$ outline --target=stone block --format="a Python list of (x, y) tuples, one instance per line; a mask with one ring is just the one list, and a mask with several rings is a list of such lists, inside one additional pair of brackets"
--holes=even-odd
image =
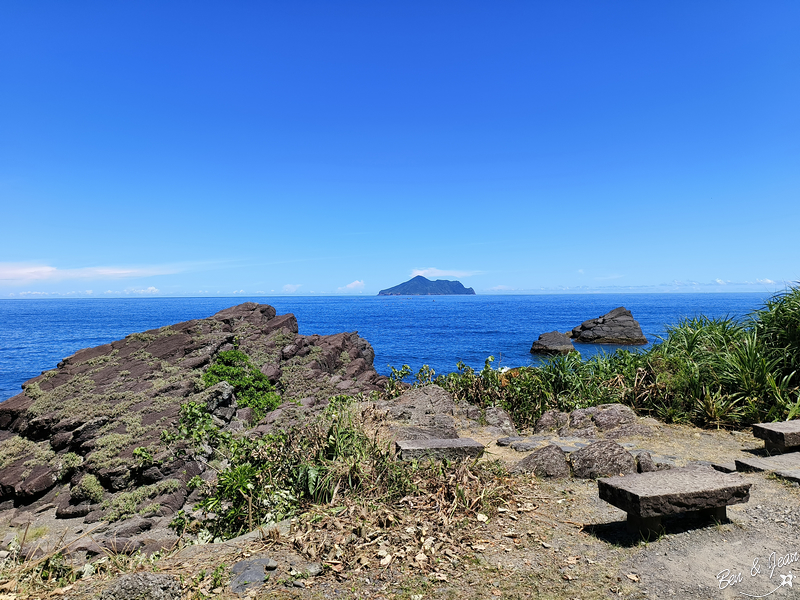
[(460, 438), (456, 439), (400, 440), (396, 442), (396, 451), (400, 459), (405, 460), (428, 458), (436, 460), (458, 460), (466, 458), (478, 458), (484, 452), (484, 446), (471, 438)]
[(767, 457), (744, 457), (735, 459), (737, 471), (766, 471), (791, 470), (800, 469), (800, 453), (790, 453)]
[(641, 529), (655, 530), (660, 524), (654, 520), (666, 515), (688, 512), (704, 512), (716, 518), (723, 518), (725, 506), (749, 501), (750, 484), (737, 475), (724, 474), (707, 467), (686, 467), (674, 469), (607, 478), (598, 480), (599, 498), (628, 513), (631, 526)]
[(774, 451), (785, 452), (800, 451), (800, 420), (789, 421), (770, 423), (753, 424), (753, 435), (758, 438), (764, 439), (767, 450)]

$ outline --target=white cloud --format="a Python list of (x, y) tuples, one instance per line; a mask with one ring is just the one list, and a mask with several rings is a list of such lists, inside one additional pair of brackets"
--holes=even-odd
[(776, 282), (770, 279), (766, 278), (764, 279), (756, 279), (756, 282), (760, 284), (775, 284)]
[(715, 279), (715, 282), (720, 285), (726, 285), (726, 283), (725, 281), (718, 278), (719, 279)]
[(433, 267), (422, 269), (412, 269), (412, 277), (418, 276), (429, 277), (447, 276), (460, 277), (468, 277), (479, 273), (479, 271), (444, 270)]
[(488, 289), (491, 291), (511, 291), (515, 289), (510, 286), (504, 285), (498, 285)]
[(356, 280), (342, 287), (337, 288), (337, 291), (344, 292), (348, 291), (363, 290), (365, 285), (363, 280)]
[(615, 274), (616, 275), (612, 275), (601, 277), (597, 277), (593, 278), (596, 280), (610, 280), (619, 279), (625, 276), (621, 275)]
[(584, 274), (584, 270), (583, 269), (579, 269), (576, 271), (580, 274)]
[(297, 291), (301, 286), (302, 288), (302, 284), (285, 284), (282, 288), (284, 292), (289, 293), (293, 293)]
[(70, 269), (61, 269), (47, 265), (19, 263), (0, 263), (0, 282), (15, 284), (24, 284), (42, 281), (59, 281), (81, 279), (95, 280), (102, 279), (118, 279), (179, 273), (179, 269), (168, 266), (122, 267), (105, 266), (89, 267)]
[(150, 294), (159, 294), (160, 290), (152, 286), (145, 288), (129, 288), (123, 291), (128, 294), (137, 294), (141, 295)]

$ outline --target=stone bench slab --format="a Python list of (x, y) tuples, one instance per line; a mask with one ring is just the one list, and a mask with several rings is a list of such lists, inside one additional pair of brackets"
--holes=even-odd
[[(694, 511), (713, 511), (730, 505), (747, 502), (749, 498), (750, 483), (746, 482), (738, 475), (724, 474), (708, 467), (686, 467), (668, 470), (598, 479), (599, 497), (614, 506), (623, 510), (635, 519), (649, 519), (679, 513)], [(723, 514), (718, 511), (712, 514), (716, 516)]]
[(744, 457), (735, 459), (737, 471), (762, 471), (795, 470), (800, 469), (800, 453), (790, 453), (768, 457)]
[(770, 423), (753, 424), (753, 435), (758, 438), (765, 440), (765, 445), (768, 450), (777, 450), (783, 452), (800, 450), (800, 420), (789, 421)]
[(397, 455), (403, 460), (410, 460), (426, 458), (437, 460), (460, 460), (466, 458), (477, 458), (481, 456), (485, 448), (482, 444), (470, 438), (458, 438), (456, 439), (401, 440), (395, 442)]
[(800, 469), (794, 469), (792, 470), (787, 470), (775, 471), (775, 475), (779, 477), (787, 480), (793, 482), (800, 483)]

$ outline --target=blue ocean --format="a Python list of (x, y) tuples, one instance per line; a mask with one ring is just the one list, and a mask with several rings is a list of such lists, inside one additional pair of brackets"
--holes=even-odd
[[(55, 367), (61, 359), (80, 349), (107, 343), (132, 333), (188, 320), (207, 317), (222, 309), (246, 301), (272, 304), (280, 314), (295, 313), (301, 334), (332, 334), (344, 331), (358, 331), (375, 349), (375, 367), (381, 374), (390, 374), (390, 366), (410, 365), (415, 371), (425, 363), (439, 373), (455, 372), (458, 361), (479, 369), (490, 354), (495, 357), (494, 366), (517, 367), (538, 362), (528, 351), (540, 333), (556, 330), (565, 331), (622, 305), (631, 310), (652, 344), (665, 332), (665, 327), (682, 319), (703, 314), (710, 317), (742, 317), (761, 306), (770, 294), (766, 293), (699, 294), (623, 294), (370, 297), (278, 297), (110, 299), (62, 299), (0, 300), (0, 401), (17, 394), (23, 381)], [(612, 346), (578, 345), (583, 358), (616, 349)]]

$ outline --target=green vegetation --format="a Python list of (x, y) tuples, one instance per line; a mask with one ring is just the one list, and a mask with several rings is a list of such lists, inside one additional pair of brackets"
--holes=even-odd
[[(452, 511), (470, 511), (492, 506), (503, 496), (503, 487), (494, 485), (499, 475), (495, 464), (467, 464), (457, 467), (470, 474), (453, 475), (455, 466), (430, 463), (403, 463), (395, 460), (388, 445), (369, 435), (367, 427), (368, 414), (360, 411), (356, 401), (346, 396), (333, 397), (323, 415), (315, 422), (255, 439), (233, 436), (214, 427), (203, 407), (195, 405), (182, 410), (180, 429), (195, 446), (213, 448), (213, 459), (222, 459), (227, 466), (219, 472), (215, 482), (207, 482), (198, 477), (190, 481), (190, 487), (200, 487), (203, 498), (198, 506), (212, 517), (204, 523), (213, 537), (231, 537), (297, 513), (311, 503), (333, 503), (339, 498), (356, 495), (361, 499), (390, 503), (406, 497), (433, 491), (444, 494)], [(172, 523), (180, 531), (191, 525), (186, 514), (181, 511)], [(484, 486), (480, 492), (470, 493), (470, 485)]]
[(59, 480), (63, 481), (70, 477), (83, 463), (84, 461), (83, 457), (73, 452), (67, 452), (62, 455), (57, 456), (55, 464), (57, 468)]
[[(683, 321), (668, 330), (666, 338), (646, 351), (619, 351), (583, 361), (577, 355), (558, 356), (539, 366), (507, 370), (492, 368), (492, 356), (479, 372), (459, 363), (459, 372), (439, 377), (427, 365), (417, 373), (415, 385), (437, 384), (452, 393), (457, 400), (484, 407), (499, 405), (509, 411), (519, 428), (531, 427), (546, 409), (570, 410), (605, 403), (620, 402), (667, 422), (689, 422), (708, 427), (737, 427), (760, 421), (792, 418), (800, 414), (800, 376), (800, 288), (776, 296), (746, 320), (696, 318)], [(178, 433), (161, 436), (166, 443), (179, 442), (175, 449), (202, 448), (207, 461), (220, 466), (215, 482), (195, 478), (189, 486), (201, 488), (202, 499), (198, 506), (212, 517), (204, 523), (210, 536), (227, 537), (294, 514), (311, 503), (331, 503), (346, 496), (388, 503), (420, 492), (433, 481), (446, 489), (452, 479), (453, 466), (396, 462), (388, 447), (369, 434), (365, 415), (354, 400), (342, 396), (333, 398), (317, 422), (254, 439), (225, 432), (216, 427), (204, 404), (190, 402), (182, 405)], [(265, 407), (260, 395), (277, 396), (244, 353), (236, 350), (221, 353), (202, 379), (207, 387), (225, 379), (234, 386), (243, 406)], [(396, 397), (406, 388), (400, 383), (412, 374), (409, 366), (393, 369), (383, 397)], [(482, 484), (503, 478), (493, 465), (469, 465), (469, 469)], [(179, 530), (193, 525), (183, 512), (173, 522)], [(491, 507), (498, 494), (484, 493), (478, 505)], [(451, 490), (455, 507), (464, 494), (457, 487)]]
[[(684, 320), (669, 329), (665, 338), (646, 351), (619, 351), (583, 361), (575, 355), (559, 356), (539, 366), (502, 371), (491, 368), (492, 356), (479, 373), (459, 362), (459, 372), (435, 378), (434, 382), (451, 392), (455, 398), (482, 406), (500, 405), (510, 413), (519, 428), (529, 427), (548, 409), (570, 410), (604, 403), (619, 402), (629, 405), (641, 414), (650, 415), (667, 422), (688, 422), (707, 427), (741, 427), (757, 422), (791, 419), (800, 416), (800, 288), (795, 287), (773, 297), (745, 320), (697, 318)], [(394, 370), (387, 393), (396, 394), (399, 380), (410, 374), (405, 366), (400, 371)], [(420, 381), (432, 378), (429, 369), (417, 375)]]
[(104, 495), (104, 489), (95, 476), (91, 474), (87, 474), (75, 485), (70, 489), (71, 498), (78, 502), (87, 501), (94, 504), (101, 502)]
[(239, 406), (252, 408), (254, 412), (253, 421), (259, 421), (265, 414), (278, 406), (281, 402), (280, 395), (274, 390), (267, 377), (258, 370), (252, 363), (248, 355), (238, 350), (229, 350), (220, 352), (213, 363), (204, 374), (202, 379), (206, 387), (210, 387), (222, 381), (226, 381), (234, 388), (237, 400)]

